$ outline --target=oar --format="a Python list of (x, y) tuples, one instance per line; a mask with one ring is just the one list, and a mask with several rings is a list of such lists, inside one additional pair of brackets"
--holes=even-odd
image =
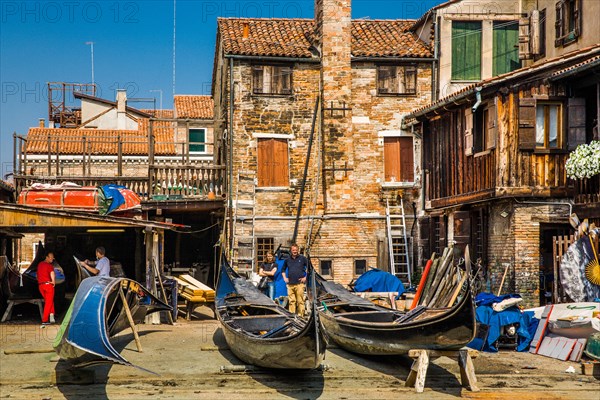
[(595, 248), (594, 247), (594, 242), (591, 236), (588, 236), (592, 250), (595, 258), (591, 260), (587, 265), (585, 269), (585, 273), (586, 277), (592, 284), (600, 286), (600, 264), (598, 260), (598, 256)]

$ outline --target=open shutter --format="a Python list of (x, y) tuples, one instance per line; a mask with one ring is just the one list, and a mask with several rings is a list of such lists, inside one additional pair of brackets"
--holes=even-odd
[(574, 34), (575, 38), (579, 37), (581, 33), (581, 27), (582, 23), (581, 18), (581, 0), (575, 0), (573, 5), (574, 9), (573, 8), (574, 30)]
[(568, 149), (573, 150), (580, 144), (586, 143), (586, 121), (585, 98), (568, 98)]
[(563, 17), (564, 19), (563, 10), (563, 2), (562, 0), (556, 3), (556, 10), (555, 33), (555, 46), (561, 46), (563, 42), (563, 35), (564, 37), (563, 28)]
[(530, 34), (530, 21), (528, 17), (523, 17), (519, 19), (519, 35), (518, 39), (519, 47), (519, 59), (530, 59), (532, 55), (531, 47)]
[(530, 50), (533, 55), (537, 55), (541, 54), (541, 46), (540, 39), (541, 41), (540, 32), (540, 14), (539, 10), (532, 10), (530, 18)]
[(497, 119), (496, 106), (495, 101), (489, 105), (487, 115), (488, 119), (487, 124), (486, 140), (485, 147), (487, 149), (493, 148), (496, 146), (497, 130)]
[(471, 226), (470, 211), (458, 211), (454, 213), (454, 234), (455, 248), (459, 248), (463, 255), (467, 244), (469, 244), (471, 240)]
[(536, 115), (536, 100), (533, 98), (521, 98), (519, 101), (519, 149), (525, 151), (530, 150), (534, 150), (536, 145), (535, 127)]
[(414, 160), (413, 141), (412, 137), (400, 137), (399, 140), (400, 155), (401, 181), (404, 182), (414, 182)]
[(473, 118), (472, 109), (469, 107), (465, 109), (465, 125), (464, 123), (465, 128), (464, 132), (465, 144), (465, 155), (469, 156), (473, 154)]

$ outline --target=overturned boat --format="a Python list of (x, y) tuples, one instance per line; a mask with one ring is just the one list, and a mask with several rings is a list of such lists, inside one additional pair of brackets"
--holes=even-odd
[(98, 277), (90, 277), (82, 281), (66, 314), (53, 344), (54, 349), (60, 357), (80, 365), (93, 364), (99, 362), (112, 362), (130, 366), (134, 366), (120, 355), (110, 342), (112, 337), (130, 326), (124, 301), (126, 302), (134, 323), (141, 323), (148, 314), (160, 311), (171, 310), (171, 307), (152, 295), (147, 289), (137, 282), (126, 278)]
[[(223, 257), (216, 292), (216, 314), (222, 325), (225, 338), (232, 352), (242, 361), (261, 367), (275, 369), (313, 369), (318, 367), (323, 360), (326, 346), (324, 335), (318, 324), (318, 314), (314, 306), (307, 310), (310, 314), (308, 319), (303, 319), (283, 308), (261, 292), (251, 283), (237, 274)], [(309, 288), (309, 295), (313, 291)]]
[(471, 290), (470, 278), (460, 281), (456, 303), (449, 307), (438, 308), (419, 306), (407, 312), (386, 308), (375, 304), (348, 291), (340, 284), (328, 281), (317, 275), (316, 279), (318, 310), (321, 324), (328, 338), (346, 350), (356, 353), (370, 355), (394, 355), (405, 354), (412, 349), (449, 350), (460, 349), (473, 339), (475, 331), (475, 307)]

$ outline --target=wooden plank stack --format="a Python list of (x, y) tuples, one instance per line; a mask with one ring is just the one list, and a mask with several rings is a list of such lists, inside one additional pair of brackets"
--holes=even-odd
[(178, 284), (179, 293), (185, 300), (198, 303), (203, 302), (209, 303), (214, 302), (215, 296), (215, 291), (211, 288), (187, 274), (183, 274), (175, 278)]
[[(441, 257), (435, 257), (425, 281), (419, 284), (424, 285), (420, 298), (416, 299), (417, 303), (412, 305), (412, 309), (418, 306), (424, 306), (430, 308), (438, 308), (451, 307), (456, 301), (467, 277), (466, 272), (454, 264), (453, 248), (445, 248)], [(468, 249), (464, 257), (468, 260)]]

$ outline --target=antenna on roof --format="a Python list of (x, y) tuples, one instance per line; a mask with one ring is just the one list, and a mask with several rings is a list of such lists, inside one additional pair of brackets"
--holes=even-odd
[(176, 0), (174, 0), (173, 3), (173, 96), (175, 96), (176, 91), (175, 87), (176, 83)]

